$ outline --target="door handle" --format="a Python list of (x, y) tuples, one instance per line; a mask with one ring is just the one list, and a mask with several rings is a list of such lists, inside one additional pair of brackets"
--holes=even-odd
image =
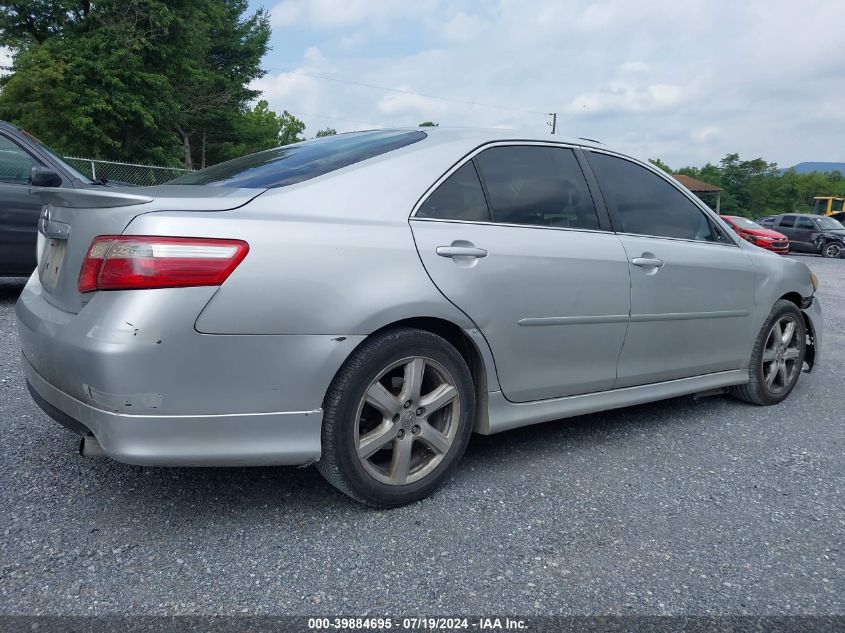
[(632, 264), (639, 267), (644, 268), (659, 268), (664, 265), (664, 261), (660, 259), (652, 257), (637, 257), (632, 260)]
[(440, 246), (436, 248), (437, 255), (448, 258), (461, 257), (468, 257), (481, 258), (486, 257), (488, 253), (487, 250), (481, 248), (465, 246)]

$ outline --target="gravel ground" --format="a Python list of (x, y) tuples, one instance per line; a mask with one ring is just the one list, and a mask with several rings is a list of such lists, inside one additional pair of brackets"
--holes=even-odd
[(313, 468), (205, 469), (158, 469), (128, 466), (105, 459), (83, 459), (76, 454), (78, 440), (49, 419), (31, 402), (19, 369), (13, 307), (22, 282), (0, 278), (0, 527), (0, 614), (432, 614), (477, 613), (556, 614), (845, 614), (845, 576), (841, 559), (845, 530), (845, 433), (843, 426), (845, 359), (845, 262), (805, 257), (823, 283), (819, 292), (826, 311), (824, 359), (813, 374), (803, 376), (792, 396), (779, 407), (762, 409), (719, 396), (698, 401), (684, 398), (521, 429), (490, 437), (475, 437), (453, 481), (428, 500), (392, 511), (366, 510), (328, 487)]

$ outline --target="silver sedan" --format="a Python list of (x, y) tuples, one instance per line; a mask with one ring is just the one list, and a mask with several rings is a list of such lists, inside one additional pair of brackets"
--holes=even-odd
[(19, 298), (17, 316), (27, 380), (34, 399), (53, 418), (83, 436), (83, 454), (102, 453), (126, 463), (153, 465), (316, 465), (330, 483), (357, 500), (386, 508), (428, 496), (454, 469), (473, 432), (491, 434), (525, 425), (687, 394), (727, 389), (738, 398), (759, 405), (774, 405), (788, 396), (803, 371), (819, 360), (822, 324), (815, 279), (805, 264), (769, 253), (742, 240), (699, 200), (663, 172), (598, 144), (503, 132), (410, 129), (353, 133), (276, 148), (198, 171), (165, 186), (110, 191), (43, 189), (37, 269)]

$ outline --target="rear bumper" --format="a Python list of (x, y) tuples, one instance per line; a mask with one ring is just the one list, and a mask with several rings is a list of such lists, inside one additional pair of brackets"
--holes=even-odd
[(95, 408), (77, 400), (53, 386), (41, 377), (23, 356), (24, 369), (28, 385), (36, 403), (49, 415), (63, 425), (76, 431), (90, 431), (97, 439), (106, 455), (118, 461), (132, 464), (160, 466), (224, 466), (301, 465), (317, 461), (320, 455), (321, 410), (248, 414), (153, 416), (120, 414)]
[(194, 328), (195, 319), (214, 292), (215, 288), (189, 288), (97, 293), (76, 315), (54, 307), (45, 295), (35, 274), (22, 292), (16, 310), (25, 373), (36, 400), (48, 414), (76, 431), (92, 432), (108, 456), (127, 463), (157, 465), (300, 465), (319, 460), (323, 398), (336, 372), (364, 336), (310, 335), (249, 336), (199, 334)]

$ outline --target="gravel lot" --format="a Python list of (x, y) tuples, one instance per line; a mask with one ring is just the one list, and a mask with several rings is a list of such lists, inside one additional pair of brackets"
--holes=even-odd
[(0, 531), (0, 614), (409, 614), (502, 613), (521, 614), (845, 614), (845, 577), (842, 554), (845, 540), (845, 426), (845, 262), (804, 257), (821, 280), (820, 296), (826, 312), (824, 358), (815, 373), (803, 376), (792, 396), (780, 407), (762, 409), (719, 396), (699, 401), (685, 398), (474, 438), (455, 478), (431, 499), (392, 511), (372, 511), (351, 502), (324, 483), (314, 468), (206, 469), (152, 469), (77, 456), (77, 438), (54, 423), (31, 402), (19, 370), (13, 308), (23, 282), (0, 278)]

